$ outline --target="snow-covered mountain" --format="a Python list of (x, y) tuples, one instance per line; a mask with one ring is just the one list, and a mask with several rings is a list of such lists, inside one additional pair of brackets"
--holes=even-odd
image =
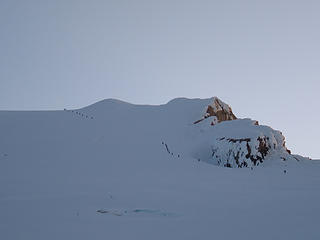
[(320, 179), (318, 162), (293, 154), (286, 148), (284, 136), (280, 132), (249, 119), (238, 119), (233, 113), (231, 107), (215, 97), (208, 99), (192, 99), (178, 98), (160, 106), (136, 105), (112, 99), (105, 100), (81, 109), (56, 111), (19, 112), (1, 111), (0, 117), (0, 239), (234, 239), (318, 239), (320, 234), (317, 228), (317, 221), (320, 211)]

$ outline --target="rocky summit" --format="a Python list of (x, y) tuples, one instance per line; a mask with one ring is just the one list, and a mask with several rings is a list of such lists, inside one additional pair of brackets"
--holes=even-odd
[(234, 120), (238, 118), (233, 114), (231, 107), (222, 101), (217, 97), (213, 97), (212, 99), (212, 103), (206, 107), (205, 113), (204, 114), (201, 119), (198, 120), (193, 123), (196, 124), (207, 118), (211, 118), (211, 125), (222, 122), (223, 121)]

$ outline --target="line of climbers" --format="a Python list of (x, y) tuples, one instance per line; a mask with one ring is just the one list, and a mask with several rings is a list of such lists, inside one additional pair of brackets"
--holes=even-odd
[[(164, 142), (162, 140), (162, 145), (164, 145), (166, 150), (168, 153), (168, 154), (172, 154), (170, 155), (174, 156), (174, 153), (170, 151), (168, 145)], [(180, 154), (177, 154), (177, 157), (180, 158)]]
[(71, 112), (76, 114), (82, 117), (89, 119), (94, 119), (94, 117), (92, 116), (87, 115), (75, 110), (70, 110), (64, 109), (64, 111)]

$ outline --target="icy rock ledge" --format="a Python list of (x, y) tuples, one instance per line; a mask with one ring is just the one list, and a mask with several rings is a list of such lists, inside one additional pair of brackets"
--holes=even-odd
[(280, 160), (285, 161), (291, 159), (298, 161), (298, 158), (292, 155), (285, 145), (285, 138), (280, 131), (277, 131), (267, 126), (260, 126), (257, 121), (255, 121), (248, 119), (240, 119), (232, 121), (226, 121), (218, 124), (213, 127), (212, 136), (215, 136), (212, 142), (211, 148), (212, 150), (212, 160), (214, 164), (226, 167), (239, 167), (237, 168), (258, 166), (259, 164), (263, 163), (267, 156), (273, 155)]

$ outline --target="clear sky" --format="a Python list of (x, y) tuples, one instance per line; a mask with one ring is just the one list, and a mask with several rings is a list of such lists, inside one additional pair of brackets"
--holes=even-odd
[(183, 0), (144, 0), (86, 0), (27, 0), (0, 0), (0, 110), (38, 110), (82, 107), (105, 98), (115, 98), (135, 103), (162, 104), (176, 97), (190, 97), (208, 98), (216, 95), (231, 105), (236, 115), (240, 117), (251, 117), (282, 131), (287, 138), (288, 145), (294, 152), (315, 158), (320, 158), (319, 132), (320, 114), (318, 109), (320, 85), (320, 2), (305, 0), (242, 0), (208, 1), (198, 0), (193, 1)]

